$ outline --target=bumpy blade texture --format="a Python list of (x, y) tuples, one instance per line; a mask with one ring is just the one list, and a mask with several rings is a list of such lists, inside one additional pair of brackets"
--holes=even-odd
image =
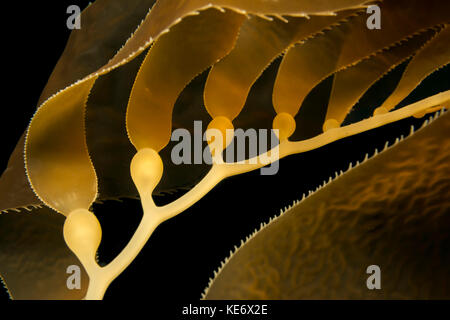
[[(406, 139), (341, 176), (287, 211), (258, 233), (235, 253), (218, 275), (206, 295), (207, 299), (444, 299), (450, 298), (449, 278), (450, 254), (447, 249), (450, 244), (450, 180), (450, 137), (441, 133), (450, 131), (450, 114), (447, 113)], [(381, 268), (382, 290), (368, 290), (366, 268), (374, 264)], [(420, 179), (415, 168), (420, 168)]]
[[(80, 300), (85, 296), (88, 285), (89, 279), (80, 262), (65, 244), (62, 233), (62, 229), (64, 222), (64, 217), (55, 213), (49, 208), (43, 207), (27, 212), (4, 214), (0, 215), (0, 273), (4, 278), (12, 299), (24, 300), (45, 300), (49, 299)], [(67, 281), (74, 271), (67, 272), (70, 266), (80, 267), (80, 273), (81, 289), (68, 290)]]

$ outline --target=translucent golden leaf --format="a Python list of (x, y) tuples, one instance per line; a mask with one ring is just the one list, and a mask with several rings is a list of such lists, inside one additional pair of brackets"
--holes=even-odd
[[(56, 93), (60, 94), (70, 86), (74, 90), (90, 79), (107, 74), (114, 69), (130, 62), (147, 48), (162, 34), (181, 21), (185, 17), (196, 13), (212, 6), (223, 11), (222, 6), (243, 13), (245, 9), (250, 14), (261, 16), (273, 14), (279, 19), (283, 13), (287, 16), (299, 16), (319, 14), (321, 15), (359, 7), (368, 1), (345, 0), (321, 1), (267, 1), (242, 2), (232, 1), (164, 1), (156, 2), (152, 0), (145, 1), (132, 0), (111, 6), (104, 1), (97, 1), (88, 7), (83, 13), (84, 29), (72, 33), (64, 53), (57, 65), (39, 101), (39, 105), (48, 99), (54, 99)], [(1, 210), (6, 210), (40, 203), (28, 185), (28, 180), (21, 164), (24, 144), (24, 136), (17, 146), (6, 171), (1, 178), (1, 186), (5, 186), (2, 193)], [(105, 148), (105, 143), (97, 139), (92, 141), (88, 141), (88, 145), (96, 146), (94, 153)], [(118, 191), (113, 193), (103, 193), (102, 198), (107, 198), (126, 195)], [(77, 103), (83, 106), (86, 97), (82, 97)], [(125, 189), (135, 194), (135, 189), (126, 187)], [(96, 130), (88, 127), (86, 131), (91, 132)], [(123, 128), (118, 127), (118, 131), (110, 130), (115, 133)], [(170, 190), (170, 186), (166, 186), (165, 190)], [(117, 166), (121, 165), (117, 160)]]
[(86, 144), (84, 120), (85, 104), (79, 101), (86, 101), (94, 80), (90, 80), (77, 87), (73, 87), (56, 96), (42, 105), (33, 118), (27, 133), (25, 152), (25, 161), (28, 176), (33, 189), (39, 197), (45, 204), (59, 212), (66, 215), (79, 208), (89, 208), (96, 198), (97, 194), (97, 183), (95, 171), (90, 159)]
[(288, 22), (276, 20), (267, 20), (257, 17), (253, 17), (244, 22), (235, 47), (230, 54), (212, 67), (205, 85), (205, 105), (212, 117), (225, 116), (232, 120), (238, 115), (244, 106), (251, 87), (270, 63), (279, 56), (290, 46), (313, 35), (327, 27), (332, 25), (354, 13), (353, 11), (345, 11), (334, 16), (303, 18), (288, 18)]
[(436, 70), (450, 63), (450, 48), (448, 44), (450, 43), (450, 26), (446, 25), (444, 29), (433, 39), (416, 54), (408, 65), (396, 89), (380, 107), (386, 110), (390, 110), (396, 106), (405, 98), (427, 77)]
[(196, 14), (200, 11), (213, 7), (223, 10), (225, 8), (236, 11), (242, 14), (267, 15), (274, 15), (280, 18), (282, 15), (291, 16), (324, 15), (329, 15), (342, 10), (360, 8), (369, 1), (363, 0), (324, 0), (320, 1), (312, 0), (268, 0), (243, 1), (237, 0), (169, 0), (156, 2), (149, 14), (133, 35), (116, 55), (102, 70), (107, 70), (121, 63), (125, 60), (129, 60), (137, 55), (156, 38), (188, 15)]
[(334, 120), (341, 124), (351, 109), (368, 89), (379, 79), (393, 68), (411, 56), (436, 34), (436, 31), (431, 30), (413, 37), (398, 45), (381, 52), (362, 61), (335, 74), (325, 122), (329, 120)]
[[(38, 106), (58, 92), (94, 72), (107, 63), (123, 45), (145, 16), (155, 1), (130, 0), (125, 2), (118, 2), (113, 6), (108, 5), (105, 1), (97, 1), (88, 7), (82, 12), (83, 28), (71, 34), (65, 49), (39, 99)], [(41, 202), (31, 188), (25, 171), (24, 156), (25, 132), (17, 145), (9, 161), (7, 170), (2, 175), (0, 179), (0, 211), (40, 204)]]
[(136, 78), (128, 106), (127, 115), (127, 128), (131, 141), (137, 149), (152, 148), (158, 151), (165, 147), (170, 139), (172, 128), (172, 113), (175, 102), (184, 87), (197, 75), (224, 56), (233, 48), (240, 27), (245, 17), (230, 10), (223, 13), (214, 9), (209, 9), (196, 16), (186, 18), (160, 39), (150, 50)]
[(278, 113), (285, 112), (295, 115), (309, 92), (324, 79), (335, 72), (359, 61), (420, 31), (444, 23), (448, 20), (447, 13), (450, 9), (450, 3), (436, 0), (428, 2), (417, 0), (412, 1), (400, 0), (398, 1), (385, 1), (380, 5), (383, 19), (383, 24), (380, 30), (370, 30), (366, 27), (368, 15), (364, 14), (351, 18), (348, 22), (294, 47), (287, 52), (279, 69), (274, 89), (273, 100), (274, 106)]

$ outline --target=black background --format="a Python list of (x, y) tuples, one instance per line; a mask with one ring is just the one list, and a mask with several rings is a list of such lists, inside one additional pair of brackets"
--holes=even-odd
[[(400, 122), (347, 139), (342, 140), (317, 150), (283, 159), (280, 164), (280, 170), (277, 176), (262, 176), (255, 172), (228, 179), (219, 184), (214, 190), (195, 205), (175, 218), (162, 224), (155, 232), (141, 253), (125, 272), (110, 286), (104, 299), (143, 299), (197, 301), (214, 272), (232, 248), (264, 222), (307, 192), (314, 189), (337, 171), (347, 169), (350, 162), (362, 160), (366, 153), (373, 154), (375, 148), (381, 149), (387, 140), (392, 142), (402, 134), (407, 135), (412, 124), (417, 127), (424, 121), (419, 119), (407, 119)], [(4, 170), (10, 155), (33, 114), (40, 95), (67, 42), (69, 31), (66, 27), (66, 10), (69, 4), (77, 4), (83, 9), (88, 1), (11, 2), (2, 12), (2, 31), (3, 71), (1, 129), (1, 147), (0, 170)], [(101, 206), (95, 205), (94, 210), (102, 223), (104, 237), (99, 253), (101, 261), (107, 262), (116, 256), (128, 241), (139, 223), (141, 209), (138, 201), (126, 200), (122, 203), (109, 202)], [(439, 75), (424, 83), (411, 99), (416, 99), (436, 91), (450, 88), (449, 71), (446, 67)], [(163, 202), (170, 201), (181, 195), (181, 193), (157, 200)], [(0, 289), (0, 300), (7, 300), (7, 294)]]

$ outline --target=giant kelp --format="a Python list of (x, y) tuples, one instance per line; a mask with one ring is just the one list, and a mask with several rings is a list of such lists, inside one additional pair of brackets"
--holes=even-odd
[[(394, 109), (425, 77), (449, 62), (448, 4), (440, 1), (401, 1), (386, 0), (380, 3), (383, 20), (382, 30), (369, 30), (366, 25), (365, 1), (351, 0), (309, 1), (156, 1), (133, 1), (112, 5), (100, 0), (83, 11), (84, 30), (74, 33), (41, 98), (40, 105), (27, 131), (26, 138), (19, 143), (1, 180), (2, 209), (6, 212), (38, 205), (45, 213), (51, 208), (68, 217), (64, 229), (65, 240), (86, 269), (90, 279), (88, 298), (101, 298), (109, 283), (131, 262), (157, 225), (181, 212), (198, 200), (224, 178), (259, 168), (268, 163), (244, 164), (222, 163), (220, 146), (210, 141), (214, 162), (212, 166), (195, 166), (194, 173), (175, 167), (170, 160), (170, 135), (174, 128), (191, 128), (193, 119), (208, 122), (210, 128), (222, 131), (236, 127), (273, 128), (279, 130), (280, 144), (278, 148), (281, 157), (310, 150), (339, 139), (414, 115), (422, 115), (446, 105), (450, 99), (448, 90), (408, 106)], [(143, 222), (123, 252), (109, 266), (101, 267), (94, 260), (101, 231), (95, 218), (88, 210), (95, 200), (135, 196), (139, 193), (144, 211)], [(370, 118), (342, 126), (345, 117), (368, 88), (395, 66), (408, 60), (408, 66), (396, 90)], [(299, 110), (308, 93), (329, 75), (334, 75), (333, 89), (324, 122), (312, 124), (323, 131), (300, 141), (290, 140), (297, 126)], [(281, 55), (282, 60), (273, 85), (273, 101), (262, 101), (252, 106), (247, 98), (253, 84), (267, 67)], [(194, 185), (193, 189), (173, 203), (160, 207), (154, 204), (151, 194)], [(189, 105), (189, 90), (203, 90), (205, 107)], [(209, 67), (209, 73), (204, 87), (185, 86)], [(0, 272), (14, 274), (10, 260), (3, 259)], [(144, 19), (130, 38), (126, 36), (138, 23), (139, 19)], [(16, 297), (26, 297), (17, 292), (8, 284)], [(51, 245), (64, 247), (63, 239)]]

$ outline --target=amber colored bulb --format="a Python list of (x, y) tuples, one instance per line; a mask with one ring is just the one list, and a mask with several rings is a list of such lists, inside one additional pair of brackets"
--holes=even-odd
[(273, 128), (274, 130), (278, 130), (278, 137), (280, 141), (287, 140), (294, 133), (296, 128), (296, 124), (295, 120), (292, 115), (288, 113), (282, 112), (275, 117), (273, 121)]
[(101, 241), (102, 235), (102, 230), (99, 222), (93, 213), (85, 209), (79, 209), (70, 213), (65, 222), (63, 232), (64, 238), (68, 246), (77, 256), (84, 265), (86, 265), (95, 262), (95, 256)]

